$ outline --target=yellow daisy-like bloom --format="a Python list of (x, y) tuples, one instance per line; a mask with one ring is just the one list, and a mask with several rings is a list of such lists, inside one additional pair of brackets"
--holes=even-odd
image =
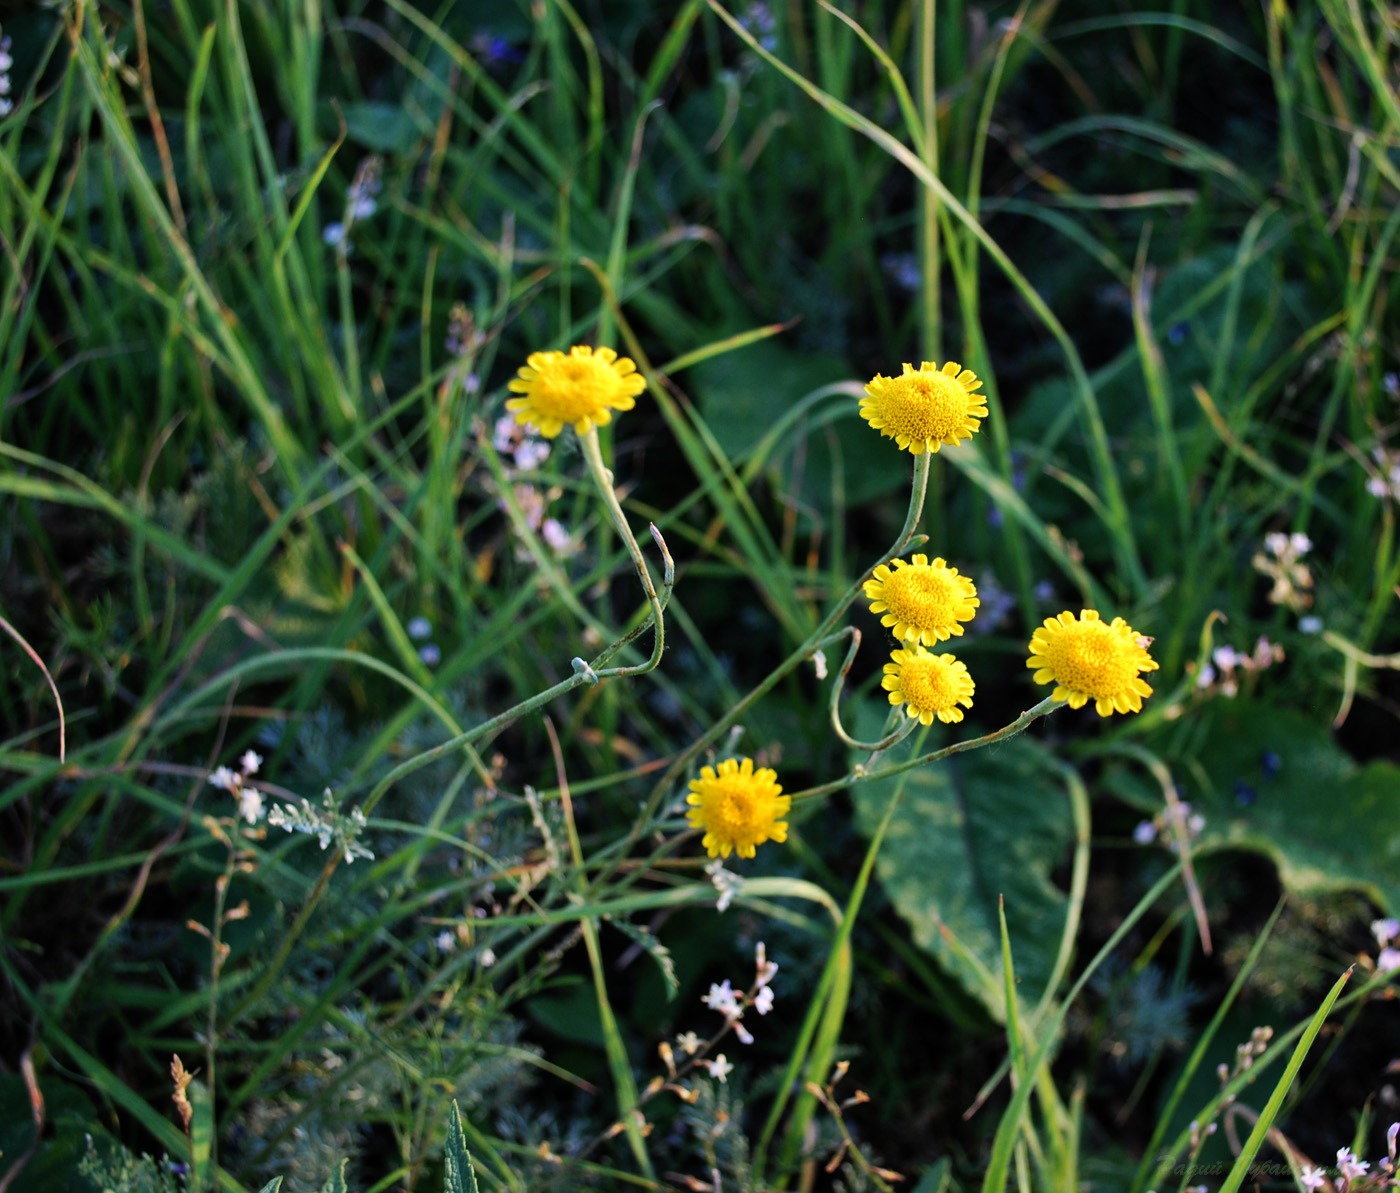
[(877, 374), (865, 387), (868, 396), (860, 400), (860, 415), (883, 436), (893, 438), (899, 447), (915, 455), (938, 451), (941, 445), (955, 446), (975, 433), (988, 413), (984, 395), (973, 392), (983, 385), (973, 372), (950, 360), (940, 369), (930, 362), (923, 362), (918, 370), (904, 362), (902, 376), (892, 378)]
[(571, 424), (581, 436), (593, 427), (609, 424), (613, 411), (627, 411), (634, 407), (636, 398), (647, 386), (631, 358), (619, 357), (612, 348), (575, 345), (566, 353), (558, 351), (535, 352), (528, 357), (528, 362), (508, 384), (509, 390), (524, 396), (507, 400), (506, 408), (514, 412), (517, 424), (534, 426), (544, 438), (556, 438), (565, 424)]
[(883, 614), (881, 621), (900, 641), (930, 645), (964, 633), (962, 622), (972, 620), (980, 603), (974, 583), (939, 557), (930, 563), (926, 555), (915, 554), (910, 562), (900, 559), (878, 566), (863, 587), (872, 613)]
[(952, 655), (931, 653), (918, 644), (891, 652), (891, 662), (885, 665), (882, 687), (887, 690), (890, 704), (897, 706), (903, 704), (908, 717), (919, 720), (926, 727), (936, 718), (943, 723), (961, 722), (964, 715), (962, 708), (971, 708), (975, 685), (966, 666)]
[(1045, 620), (1029, 642), (1031, 654), (1026, 667), (1035, 670), (1034, 682), (1057, 685), (1051, 695), (1078, 710), (1091, 700), (1100, 716), (1141, 711), (1142, 700), (1154, 691), (1138, 674), (1159, 669), (1147, 650), (1150, 640), (1140, 635), (1120, 617), (1105, 623), (1096, 610), (1083, 609), (1077, 619), (1068, 610)]
[(782, 795), (775, 771), (769, 768), (754, 769), (753, 759), (746, 758), (721, 761), (717, 769), (706, 765), (698, 779), (691, 781), (687, 803), (694, 806), (686, 813), (692, 827), (705, 830), (703, 844), (710, 856), (726, 858), (733, 852), (744, 858), (754, 858), (756, 847), (769, 840), (784, 842), (789, 825), (781, 819), (791, 807), (791, 797)]

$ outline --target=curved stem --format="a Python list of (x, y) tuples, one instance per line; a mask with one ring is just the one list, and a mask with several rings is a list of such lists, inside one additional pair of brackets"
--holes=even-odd
[[(841, 597), (816, 629), (743, 698), (675, 758), (654, 786), (622, 845), (619, 856), (626, 856), (647, 825), (651, 824), (666, 794), (704, 750), (721, 738), (738, 719), (781, 680), (804, 661), (809, 660), (824, 641), (828, 640), (837, 624), (862, 593), (868, 568)], [(893, 546), (882, 555), (872, 567), (887, 562), (916, 541), (915, 529), (922, 513), (932, 464), (932, 453), (915, 455), (910, 500), (905, 521)], [(606, 879), (616, 867), (615, 863), (599, 879)]]
[[(842, 743), (851, 749), (875, 754), (889, 748), (907, 736), (916, 722), (909, 718), (900, 718), (900, 723), (884, 737), (873, 743), (861, 742), (849, 736), (841, 722), (839, 708), (840, 696), (861, 641), (860, 630), (855, 627), (846, 627), (826, 641), (834, 641), (844, 636), (850, 637), (851, 641), (844, 660), (833, 683), (829, 704), (829, 714), (834, 733)], [(825, 646), (825, 642), (817, 645)]]
[(954, 755), (1010, 739), (1022, 732), (1037, 719), (1063, 706), (1065, 702), (1048, 697), (1006, 726), (983, 736), (950, 745), (912, 759), (908, 759), (874, 770), (868, 770), (862, 765), (856, 765), (844, 778), (791, 794), (794, 800), (813, 798), (840, 790), (855, 782), (887, 778)]
[[(454, 750), (493, 733), (517, 719), (583, 683), (595, 684), (608, 677), (641, 674), (658, 666), (664, 647), (664, 610), (674, 585), (674, 564), (661, 534), (653, 524), (650, 530), (664, 560), (662, 592), (657, 591), (640, 548), (629, 527), (612, 486), (612, 475), (603, 463), (595, 429), (580, 437), (584, 455), (602, 496), (630, 554), (652, 610), (650, 621), (633, 629), (603, 650), (592, 663), (578, 657), (572, 660), (574, 675), (497, 715), (400, 764), (383, 777), (367, 797), (362, 810), (368, 815), (391, 786), (407, 775)], [(648, 623), (654, 628), (653, 655), (643, 663), (633, 666), (608, 668), (600, 667), (643, 632)]]
[(663, 589), (665, 599), (658, 594), (640, 547), (631, 530), (613, 487), (613, 476), (603, 461), (596, 428), (590, 428), (579, 440), (585, 459), (596, 482), (599, 492), (630, 555), (651, 607), (654, 638), (652, 657), (646, 662), (632, 667), (618, 667), (595, 673), (597, 679), (615, 676), (640, 674), (653, 669), (659, 664), (664, 648), (664, 607), (674, 583), (674, 563), (660, 533), (653, 524), (650, 531), (662, 553), (664, 564)]

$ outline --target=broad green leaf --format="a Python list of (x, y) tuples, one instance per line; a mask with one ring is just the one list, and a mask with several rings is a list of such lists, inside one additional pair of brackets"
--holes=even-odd
[(1391, 914), (1400, 906), (1400, 767), (1379, 760), (1360, 767), (1336, 742), (1328, 726), (1295, 711), (1242, 700), (1217, 702), (1202, 714), (1209, 726), (1187, 774), (1198, 778), (1183, 783), (1185, 796), (1206, 819), (1199, 851), (1239, 848), (1266, 854), (1277, 866), (1282, 884), (1290, 891), (1304, 895), (1342, 889), (1359, 890)]
[(376, 153), (388, 154), (410, 151), (423, 136), (418, 125), (410, 114), (398, 105), (374, 102), (353, 102), (345, 104), (342, 108), (350, 140)]
[[(782, 415), (807, 394), (832, 383), (852, 380), (849, 366), (835, 356), (798, 351), (771, 340), (763, 340), (696, 364), (688, 376), (701, 412), (713, 435), (732, 461), (743, 462)], [(801, 433), (806, 435), (800, 451), (791, 450), (795, 443), (780, 446), (774, 454), (787, 482), (800, 482), (803, 498), (826, 510), (832, 503), (833, 451), (839, 453), (839, 475), (844, 501), (854, 505), (908, 486), (908, 464), (894, 445), (860, 420), (856, 399), (834, 398), (816, 411)], [(829, 407), (844, 401), (850, 413), (832, 422)]]
[(445, 1193), (479, 1193), (478, 1187), (467, 1149), (459, 1108), (454, 1100), (451, 1107), (449, 1131), (445, 1154), (446, 1175), (444, 1186)]
[(1044, 748), (1023, 737), (993, 749), (969, 753), (894, 779), (861, 784), (854, 789), (858, 823), (864, 833), (872, 833), (900, 777), (907, 783), (903, 803), (889, 829), (875, 869), (886, 892), (911, 929), (913, 939), (1000, 1021), (1005, 1017), (997, 898), (1003, 895), (1020, 996), (1032, 1002), (1040, 997), (1053, 968), (1067, 909), (1066, 895), (1051, 881), (1051, 873), (1063, 859), (1074, 835), (1067, 794), (1047, 766)]

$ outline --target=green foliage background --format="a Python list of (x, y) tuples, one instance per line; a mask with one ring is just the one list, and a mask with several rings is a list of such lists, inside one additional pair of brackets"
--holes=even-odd
[[(1383, 1069), (1400, 1036), (1368, 921), (1400, 911), (1396, 713), (1400, 170), (1394, 13), (1378, 0), (1206, 4), (786, 0), (731, 10), (709, 1), (238, 2), (0, 4), (12, 108), (0, 124), (0, 1130), (9, 1187), (287, 1188), (458, 1188), (469, 1147), (483, 1188), (675, 1187), (719, 1173), (727, 1188), (881, 1188), (891, 1167), (922, 1189), (1021, 1186), (1161, 1187), (1153, 1166), (1193, 1154), (1187, 1124), (1220, 1113), (1214, 1070), (1254, 1022), (1277, 1027), (1250, 1102), (1313, 1159), (1383, 1137)], [(975, 444), (938, 455), (916, 544), (977, 578), (984, 607), (957, 651), (978, 679), (969, 721), (917, 736), (921, 752), (1000, 729), (1034, 703), (1024, 643), (1046, 615), (1093, 606), (1153, 636), (1156, 694), (1133, 719), (1058, 712), (1012, 742), (864, 782), (914, 750), (852, 751), (831, 726), (832, 680), (794, 656), (898, 536), (911, 464), (855, 414), (867, 378), (950, 356), (983, 376), (992, 416)], [(657, 526), (677, 566), (659, 667), (591, 686), (573, 668), (621, 638), (614, 665), (643, 668), (649, 611), (572, 433), (528, 469), (497, 441), (506, 383), (532, 350), (614, 343), (648, 372), (648, 397), (601, 438), (630, 527)], [(741, 752), (775, 767), (797, 800), (790, 843), (763, 848), (722, 915), (680, 801), (699, 763)], [(699, 1000), (712, 981), (743, 983), (758, 941), (781, 963), (777, 1003), (722, 1084), (693, 1067), (660, 1094), (658, 1045), (716, 1025)], [(259, 790), (374, 854), (346, 864), (307, 835), (244, 822), (207, 777), (251, 748), (264, 755)], [(839, 709), (864, 739), (881, 736), (884, 632), (859, 603), (846, 620), (862, 637)], [(1307, 534), (1312, 587), (1278, 605), (1254, 562), (1267, 533)], [(1186, 802), (1205, 820), (1197, 839), (1135, 843), (1134, 825)], [(817, 1097), (839, 1059), (876, 1103), (869, 1111)], [(197, 1073), (188, 1135), (170, 1108), (170, 1055)], [(1264, 635), (1285, 658), (1229, 677), (1217, 648), (1251, 652)], [(1339, 1029), (1288, 1070), (1326, 995)], [(535, 500), (570, 536), (564, 551), (543, 537)]]

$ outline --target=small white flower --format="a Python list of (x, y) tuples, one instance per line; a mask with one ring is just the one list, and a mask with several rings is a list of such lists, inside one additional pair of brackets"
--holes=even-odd
[(221, 765), (210, 775), (208, 781), (212, 786), (229, 791), (235, 791), (241, 784), (241, 777), (229, 768)]
[(699, 1049), (702, 1041), (694, 1031), (688, 1031), (677, 1037), (677, 1045), (687, 1056), (693, 1056)]
[(742, 1013), (736, 994), (727, 978), (722, 984), (712, 984), (709, 993), (701, 999), (709, 1008), (720, 1013), (731, 1019), (737, 1019)]
[(1229, 671), (1240, 665), (1242, 657), (1231, 645), (1224, 645), (1214, 650), (1212, 656), (1215, 665), (1222, 670)]
[(496, 964), (498, 959), (495, 953), (489, 946), (482, 950), (478, 956), (479, 965), (483, 968), (488, 968), (492, 967)]
[(419, 649), (418, 653), (421, 661), (428, 667), (436, 667), (441, 661), (442, 656), (440, 648), (432, 643), (428, 643)]
[(343, 223), (336, 221), (326, 225), (322, 234), (323, 243), (331, 247), (340, 247), (345, 240), (346, 230)]
[(772, 1009), (774, 1001), (774, 993), (771, 986), (765, 986), (758, 991), (753, 1001), (753, 1008), (761, 1015), (767, 1015)]
[(250, 749), (243, 754), (239, 761), (245, 778), (258, 773), (264, 758)]
[(1294, 553), (1298, 556), (1304, 555), (1310, 551), (1313, 544), (1307, 535), (1300, 532), (1295, 532), (1289, 538), (1288, 543)]
[(722, 1053), (713, 1060), (707, 1060), (699, 1062), (707, 1068), (713, 1078), (722, 1083), (726, 1083), (727, 1077), (734, 1069), (733, 1064), (727, 1060), (726, 1055)]
[(753, 1036), (739, 1019), (732, 1020), (732, 1027), (736, 1035), (743, 1044), (750, 1045), (755, 1041)]
[(252, 787), (242, 787), (239, 792), (239, 814), (243, 820), (250, 824), (255, 824), (262, 819), (264, 811), (264, 802), (262, 794)]
[(513, 451), (521, 428), (512, 415), (507, 415), (498, 419), (493, 426), (492, 443), (494, 448), (501, 454), (506, 454)]
[(718, 893), (716, 908), (721, 913), (727, 909), (742, 886), (743, 880), (737, 875), (726, 870), (721, 859), (715, 859), (705, 865), (705, 872)]
[(1315, 615), (1307, 615), (1300, 618), (1298, 624), (1298, 628), (1301, 633), (1312, 635), (1320, 633), (1324, 625), (1323, 619)]
[(827, 660), (823, 651), (817, 650), (812, 657), (816, 679), (820, 681), (826, 679), (827, 675)]
[(1207, 688), (1215, 681), (1217, 674), (1216, 670), (1212, 663), (1207, 662), (1200, 669), (1197, 674), (1196, 681), (1196, 686), (1200, 688)]
[(438, 933), (434, 940), (435, 946), (439, 952), (444, 953), (452, 952), (455, 948), (456, 944), (456, 935), (451, 931), (445, 929)]
[(1157, 837), (1157, 827), (1151, 820), (1142, 820), (1136, 826), (1133, 832), (1133, 839), (1137, 844), (1146, 846), (1153, 843)]
[(559, 520), (551, 517), (544, 520), (541, 526), (541, 536), (549, 547), (557, 554), (562, 554), (570, 550), (573, 545), (571, 537), (568, 531)]
[(1382, 949), (1377, 958), (1377, 970), (1382, 973), (1389, 973), (1400, 970), (1400, 949), (1389, 946)]
[(1308, 1165), (1301, 1169), (1300, 1180), (1306, 1190), (1316, 1190), (1322, 1187), (1327, 1181), (1326, 1173), (1322, 1169)]
[(515, 448), (514, 457), (517, 468), (524, 470), (531, 470), (537, 468), (549, 458), (551, 450), (549, 443), (543, 440), (527, 437)]
[(410, 620), (406, 628), (409, 638), (415, 641), (421, 641), (429, 638), (432, 633), (432, 625), (426, 617), (418, 616)]
[(1288, 536), (1280, 532), (1271, 532), (1265, 535), (1264, 544), (1267, 551), (1275, 557), (1280, 557), (1286, 552), (1288, 545)]
[(765, 942), (759, 941), (755, 947), (756, 983), (760, 988), (765, 987), (772, 981), (779, 969), (778, 964), (767, 959)]
[(1369, 1162), (1359, 1159), (1347, 1149), (1343, 1148), (1338, 1151), (1338, 1167), (1342, 1175), (1349, 1181), (1353, 1180), (1365, 1174), (1370, 1166)]
[(1372, 922), (1370, 926), (1372, 932), (1376, 939), (1379, 946), (1384, 947), (1400, 936), (1400, 921), (1395, 918), (1383, 918)]

